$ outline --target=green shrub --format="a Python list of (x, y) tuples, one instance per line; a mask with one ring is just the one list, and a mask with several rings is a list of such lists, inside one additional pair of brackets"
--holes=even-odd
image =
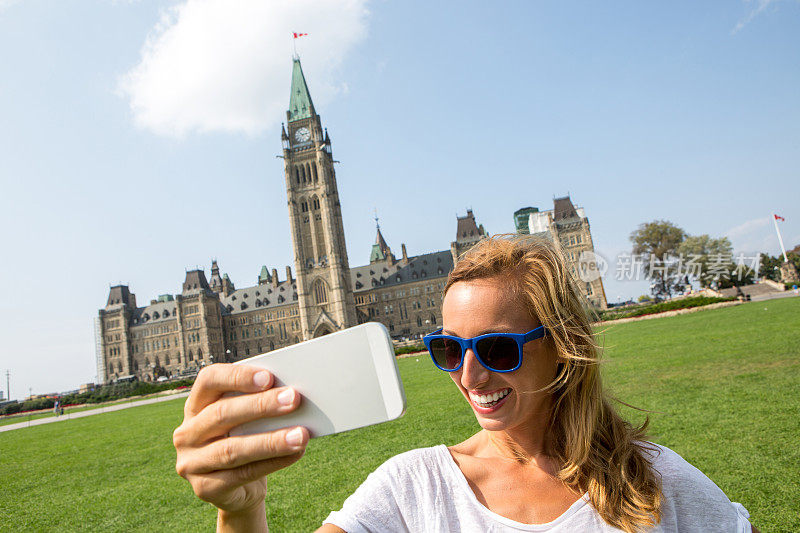
[(684, 298), (658, 303), (637, 308), (632, 310), (620, 311), (605, 311), (600, 315), (603, 321), (635, 317), (659, 313), (674, 310), (698, 307), (716, 303), (735, 300), (735, 297), (720, 298), (716, 297), (698, 296)]
[(415, 344), (417, 345), (412, 345), (400, 347), (395, 347), (395, 355), (400, 355), (418, 352), (426, 350), (424, 344)]
[(6, 415), (19, 413), (23, 409), (23, 404), (19, 402), (14, 401), (3, 406), (0, 410), (0, 415)]

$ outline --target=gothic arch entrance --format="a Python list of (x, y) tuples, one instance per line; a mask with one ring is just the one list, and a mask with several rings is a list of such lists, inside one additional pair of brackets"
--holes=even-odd
[(317, 328), (313, 336), (315, 338), (323, 336), (332, 333), (332, 330), (329, 325), (325, 324), (323, 324)]

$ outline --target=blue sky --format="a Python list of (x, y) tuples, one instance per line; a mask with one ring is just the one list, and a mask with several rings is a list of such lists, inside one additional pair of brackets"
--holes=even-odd
[[(454, 2), (298, 0), (294, 2), (0, 0), (0, 276), (4, 287), (0, 301), (0, 370), (12, 372), (12, 397), (71, 388), (95, 379), (92, 319), (105, 302), (110, 283), (128, 282), (142, 304), (162, 293), (178, 293), (186, 268), (205, 267), (214, 256), (239, 287), (254, 283), (262, 264), (282, 270), (292, 261), (279, 140), (291, 76), (291, 30), (311, 33), (297, 43), (313, 99), (332, 138), (351, 265), (365, 264), (375, 233), (373, 213), (377, 208), (385, 238), (396, 251), (405, 242), (411, 255), (447, 248), (455, 233), (455, 216), (470, 207), (491, 234), (513, 230), (512, 211), (524, 206), (552, 209), (552, 198), (567, 194), (589, 215), (597, 251), (610, 260), (630, 248), (628, 236), (641, 222), (664, 218), (694, 234), (729, 235), (737, 251), (777, 253), (778, 245), (769, 216), (775, 212), (787, 218), (781, 227), (787, 247), (800, 244), (799, 192), (800, 144), (800, 4), (796, 0), (693, 2)], [(605, 281), (608, 300), (643, 294), (647, 284), (614, 281), (613, 266)]]

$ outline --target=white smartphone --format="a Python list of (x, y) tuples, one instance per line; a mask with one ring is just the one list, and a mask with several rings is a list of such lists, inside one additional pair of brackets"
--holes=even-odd
[(404, 413), (406, 402), (392, 343), (387, 330), (382, 324), (370, 322), (234, 363), (263, 367), (274, 375), (276, 386), (291, 386), (302, 395), (301, 405), (294, 412), (280, 417), (264, 418), (244, 424), (231, 431), (231, 435), (253, 434), (296, 425), (307, 426), (312, 438), (350, 430), (399, 418)]

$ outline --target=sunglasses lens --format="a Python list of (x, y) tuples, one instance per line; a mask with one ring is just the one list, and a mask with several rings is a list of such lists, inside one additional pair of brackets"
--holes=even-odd
[(476, 347), (480, 357), (487, 366), (495, 370), (504, 371), (514, 369), (519, 363), (519, 348), (516, 341), (507, 337), (498, 336), (496, 337), (488, 337), (478, 340)]
[(437, 365), (444, 369), (451, 370), (457, 368), (461, 361), (461, 348), (460, 344), (453, 340), (449, 339), (435, 339), (430, 342), (430, 351)]

